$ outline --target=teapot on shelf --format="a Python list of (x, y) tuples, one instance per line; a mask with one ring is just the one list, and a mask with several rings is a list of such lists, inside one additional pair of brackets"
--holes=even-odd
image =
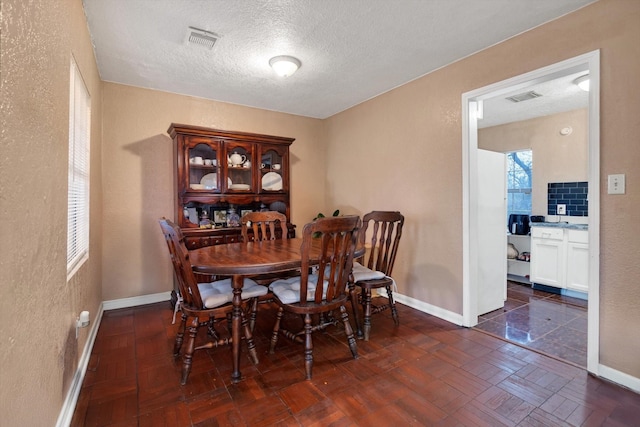
[(244, 163), (247, 159), (245, 155), (240, 154), (236, 152), (231, 153), (233, 154), (228, 155), (228, 162), (229, 164), (234, 166), (238, 166)]

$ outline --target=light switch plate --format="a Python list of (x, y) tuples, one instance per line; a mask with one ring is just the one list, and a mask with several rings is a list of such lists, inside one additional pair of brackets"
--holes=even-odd
[(613, 174), (608, 176), (608, 194), (625, 194), (625, 174)]

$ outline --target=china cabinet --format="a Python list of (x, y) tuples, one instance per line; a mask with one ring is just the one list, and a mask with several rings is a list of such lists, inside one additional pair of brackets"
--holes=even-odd
[(288, 221), (287, 228), (289, 237), (295, 237), (295, 226), (291, 224), (289, 151), (293, 138), (229, 131), (189, 125), (172, 124), (167, 131), (175, 143), (174, 170), (176, 195), (175, 200), (175, 222), (182, 228), (189, 249), (239, 241), (241, 233), (238, 219), (249, 211), (274, 210), (285, 214)]

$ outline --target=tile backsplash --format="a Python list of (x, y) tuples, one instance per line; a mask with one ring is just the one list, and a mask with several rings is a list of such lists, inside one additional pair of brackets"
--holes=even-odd
[(588, 216), (588, 182), (566, 182), (562, 183), (548, 183), (548, 215), (556, 215), (557, 204), (566, 204), (567, 216)]

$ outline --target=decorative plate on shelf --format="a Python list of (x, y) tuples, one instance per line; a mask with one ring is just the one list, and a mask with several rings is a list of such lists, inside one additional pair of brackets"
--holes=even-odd
[(229, 189), (238, 190), (248, 190), (250, 189), (250, 185), (246, 184), (231, 184), (229, 187)]
[(283, 186), (283, 181), (281, 175), (275, 172), (267, 172), (262, 178), (262, 189), (269, 191), (277, 191), (282, 190)]
[(204, 187), (204, 189), (216, 189), (217, 187), (217, 174), (215, 173), (210, 173), (203, 176), (200, 182)]

